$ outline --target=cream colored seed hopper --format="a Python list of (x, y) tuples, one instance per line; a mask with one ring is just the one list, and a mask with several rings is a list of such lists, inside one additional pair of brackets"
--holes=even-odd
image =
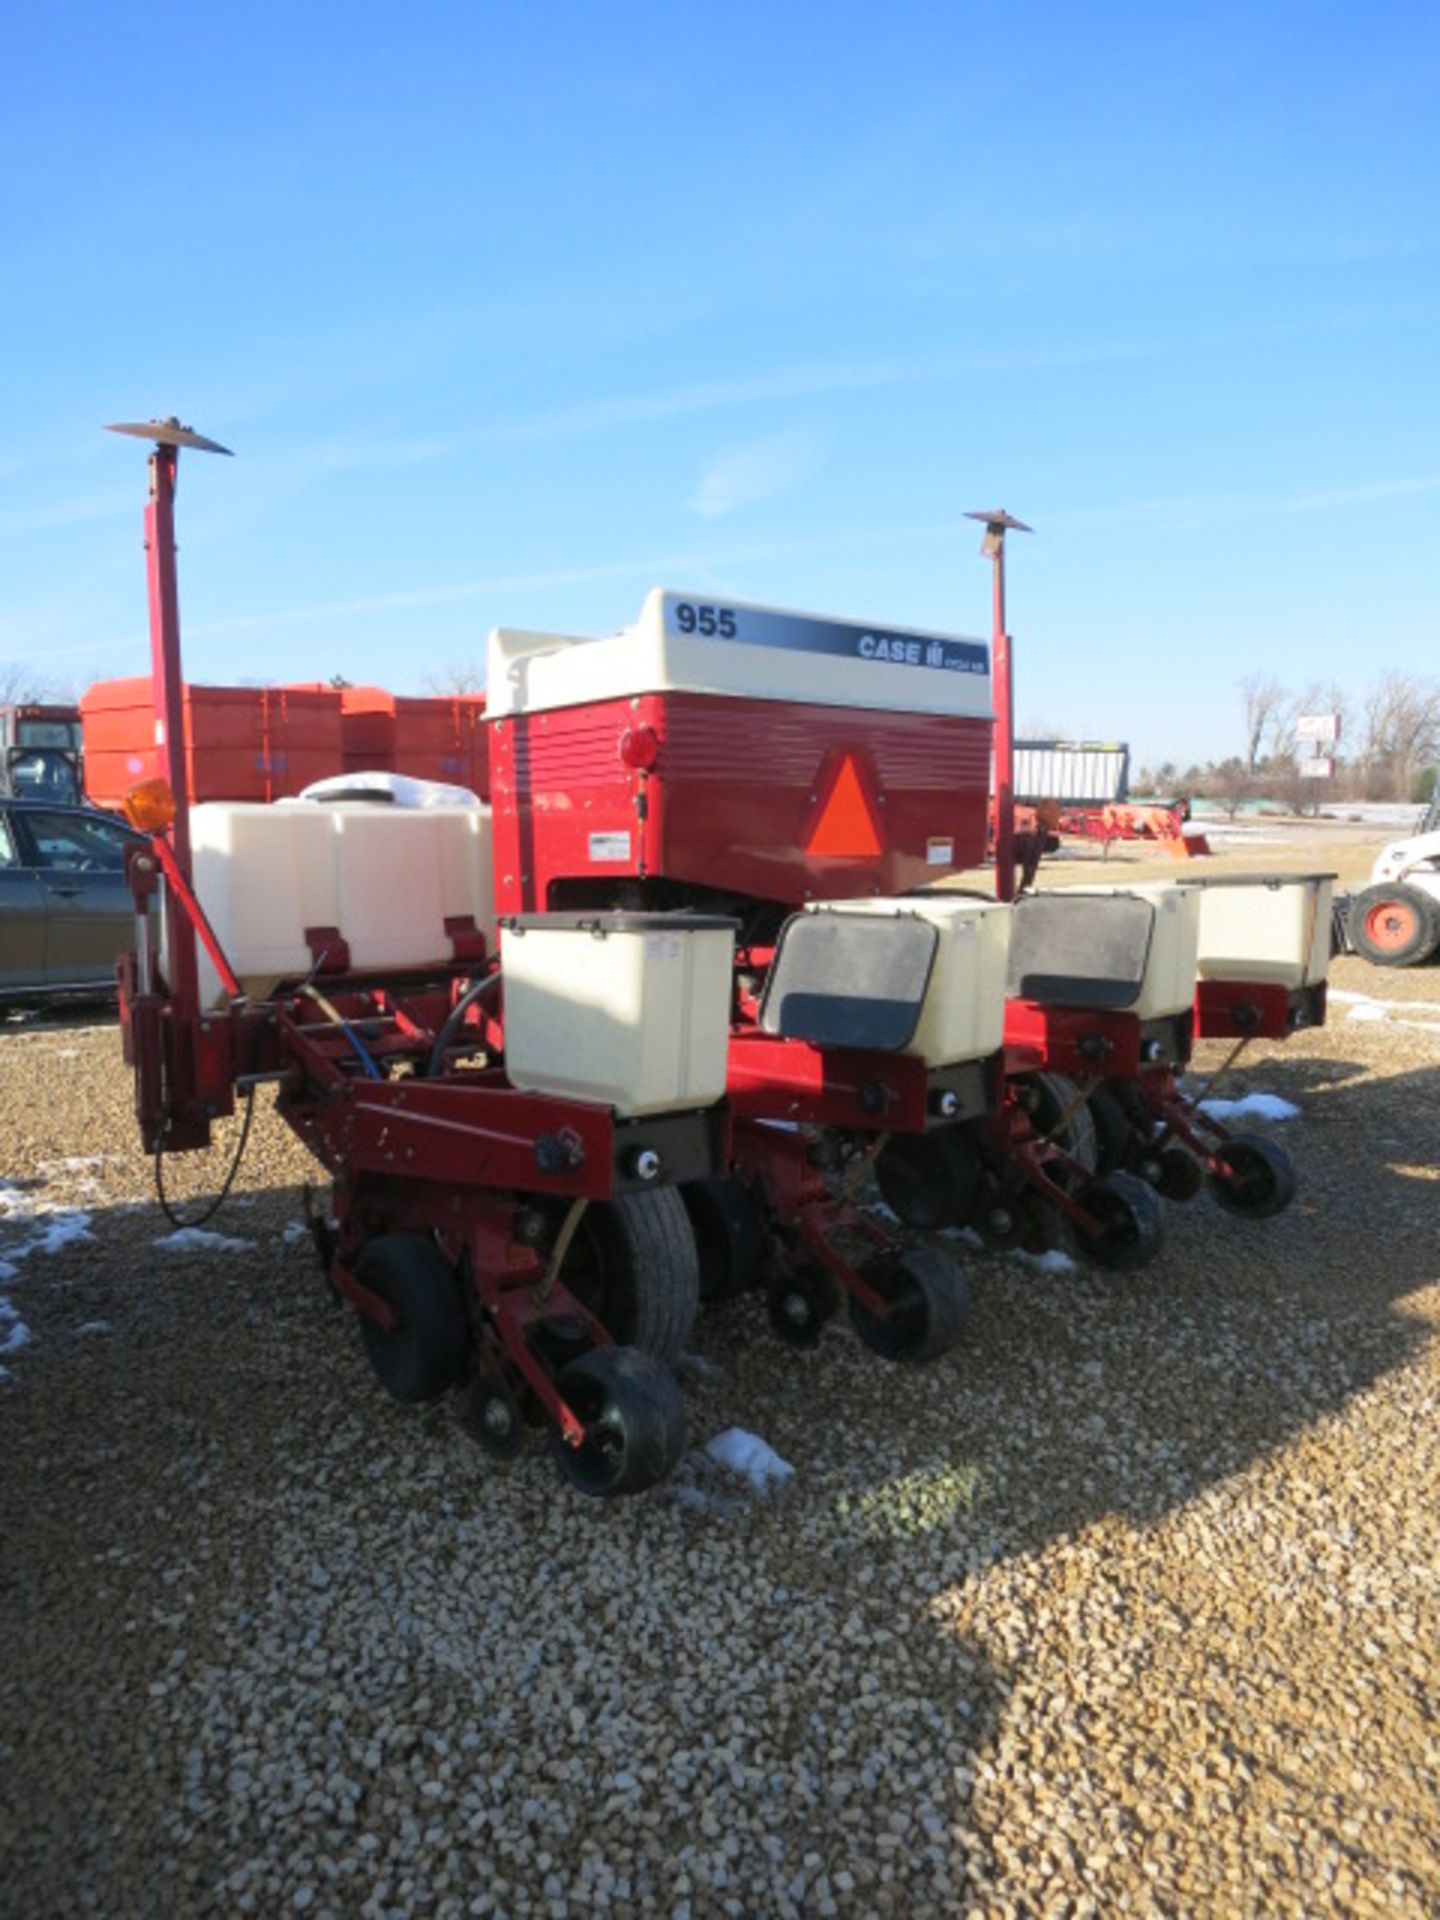
[(1200, 897), (1197, 889), (1167, 882), (1116, 887), (1068, 887), (1028, 895), (1017, 901), (1008, 975), (1011, 996), (1044, 1004), (1128, 1013), (1144, 1021), (1188, 1012), (1194, 1001), (1199, 937)]

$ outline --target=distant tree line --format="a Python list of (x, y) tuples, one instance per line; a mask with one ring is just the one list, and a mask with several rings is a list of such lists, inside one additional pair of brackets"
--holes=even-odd
[[(1238, 684), (1243, 716), (1243, 750), (1218, 761), (1180, 768), (1172, 761), (1140, 769), (1132, 785), (1137, 793), (1193, 795), (1215, 800), (1232, 815), (1249, 800), (1268, 799), (1299, 811), (1338, 801), (1424, 802), (1433, 793), (1440, 754), (1440, 680), (1391, 670), (1372, 682), (1357, 704), (1334, 682), (1312, 683), (1297, 691), (1260, 672), (1247, 675)], [(1296, 732), (1302, 715), (1340, 714), (1341, 740), (1318, 749), (1336, 762), (1334, 778), (1316, 779), (1302, 775), (1299, 766), (1317, 750)]]

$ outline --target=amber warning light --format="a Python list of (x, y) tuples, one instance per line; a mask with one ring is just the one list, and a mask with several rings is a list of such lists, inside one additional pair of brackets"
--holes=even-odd
[(175, 797), (168, 783), (164, 779), (154, 778), (137, 784), (126, 793), (121, 802), (122, 810), (129, 823), (139, 832), (153, 834), (165, 831), (172, 825), (176, 814)]

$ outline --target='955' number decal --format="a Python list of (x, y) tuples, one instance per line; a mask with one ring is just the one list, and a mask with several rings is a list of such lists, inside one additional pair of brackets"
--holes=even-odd
[(738, 631), (737, 615), (729, 608), (679, 602), (675, 608), (675, 616), (678, 627), (685, 634), (698, 634), (705, 637), (717, 636), (734, 640)]

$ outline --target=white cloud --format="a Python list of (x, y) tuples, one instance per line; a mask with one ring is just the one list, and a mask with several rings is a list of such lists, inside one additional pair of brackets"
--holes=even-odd
[(706, 518), (719, 518), (743, 506), (771, 498), (803, 484), (814, 472), (819, 462), (819, 449), (811, 435), (791, 432), (772, 436), (721, 452), (703, 470), (689, 506)]

